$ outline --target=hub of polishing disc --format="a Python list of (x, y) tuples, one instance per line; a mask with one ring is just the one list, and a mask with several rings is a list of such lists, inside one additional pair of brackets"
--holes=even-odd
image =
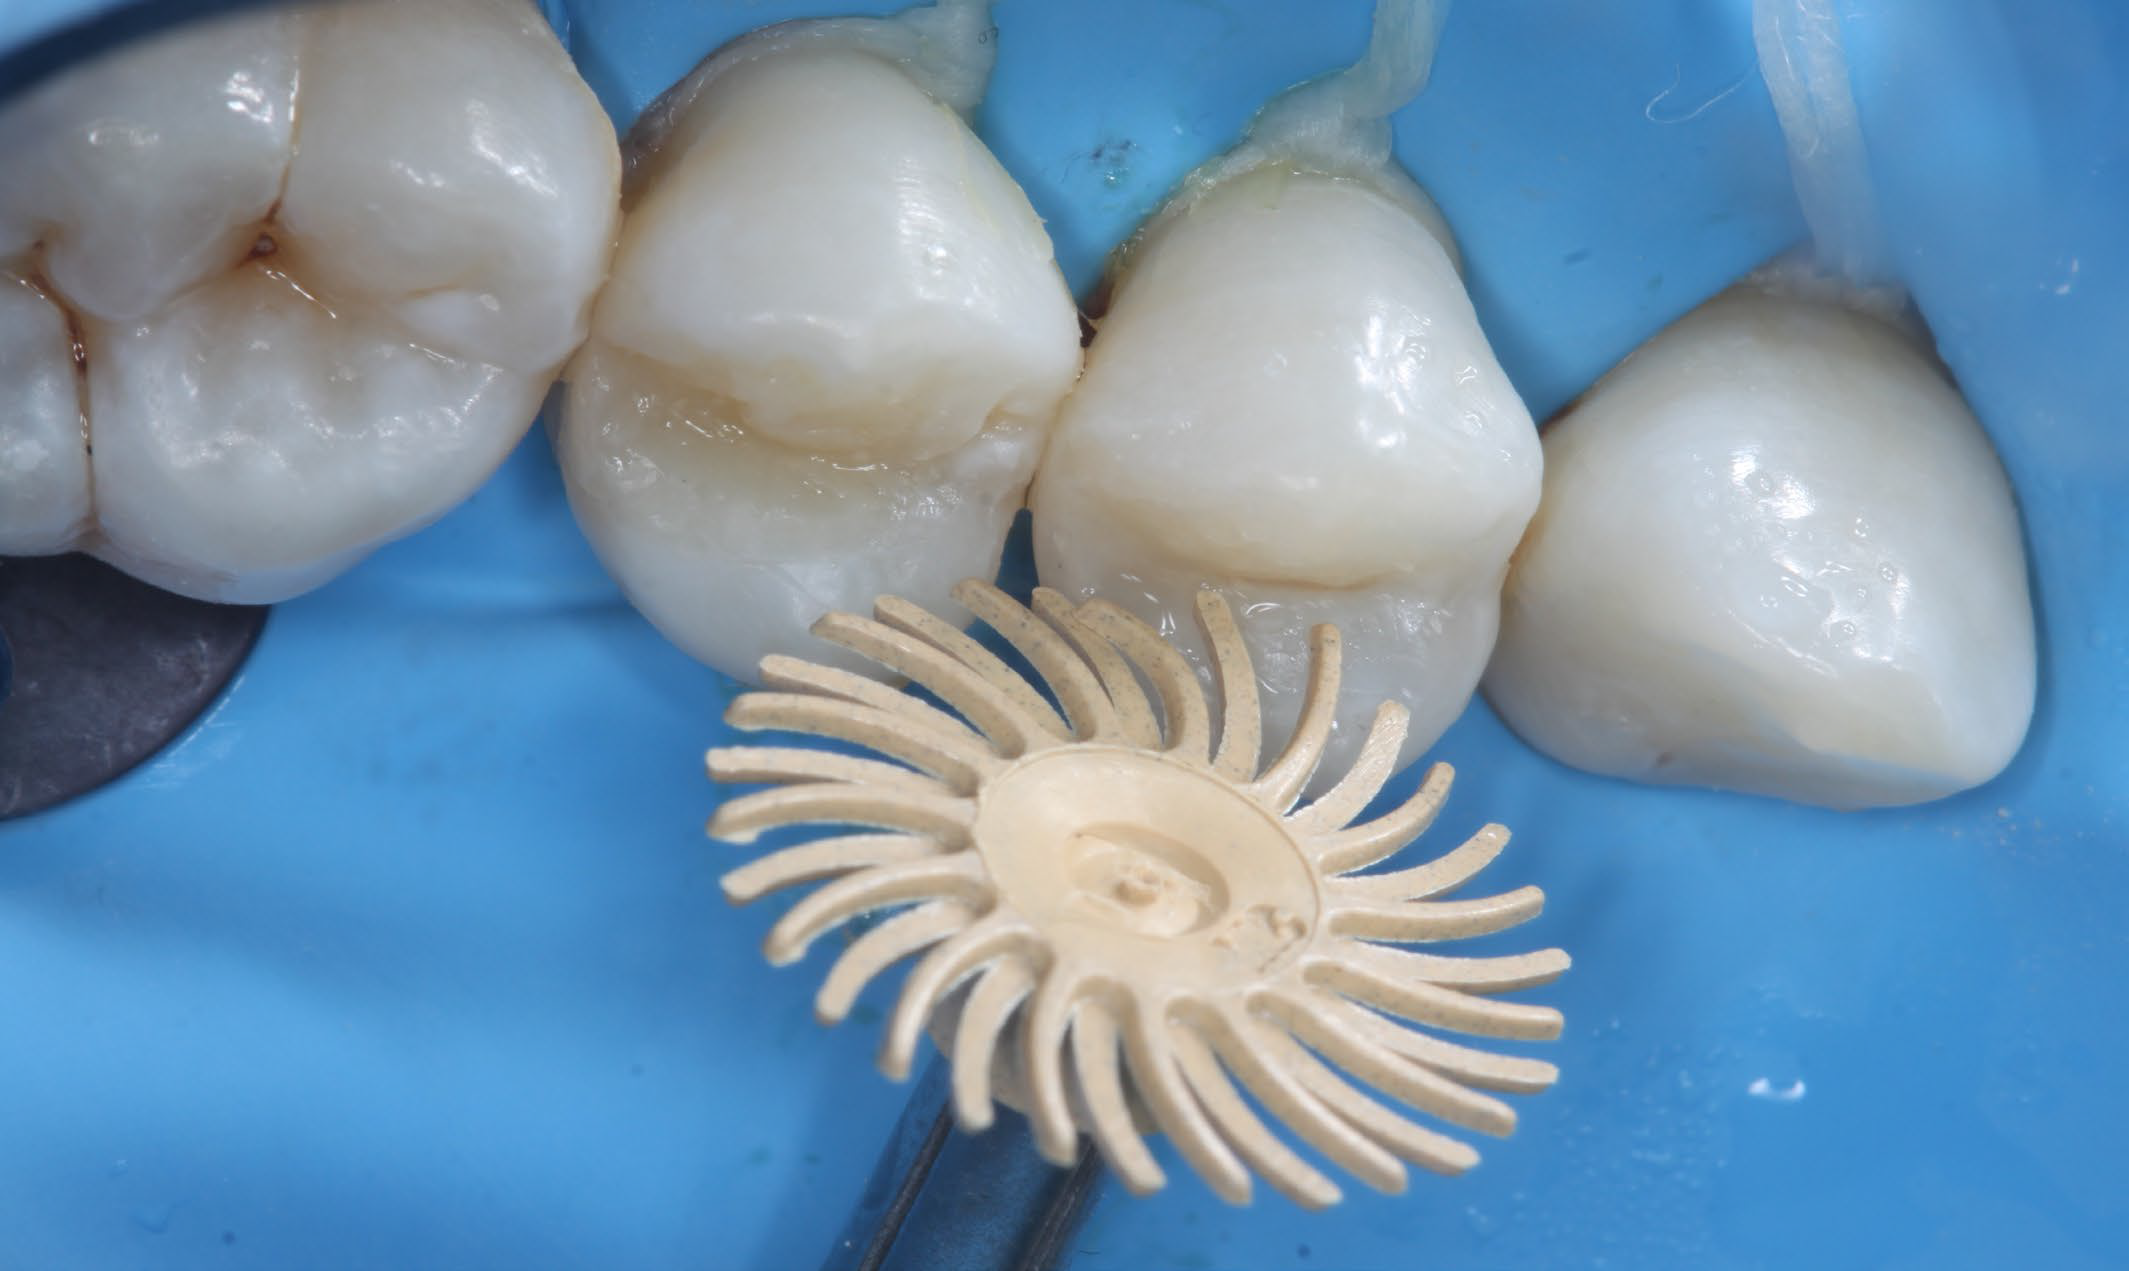
[[(266, 607), (209, 604), (159, 590), (87, 556), (0, 559), (0, 672), (0, 819), (28, 815), (104, 785), (141, 763), (182, 732), (211, 703), (247, 658), (265, 622)], [(12, 661), (12, 686), (4, 682), (9, 653)]]

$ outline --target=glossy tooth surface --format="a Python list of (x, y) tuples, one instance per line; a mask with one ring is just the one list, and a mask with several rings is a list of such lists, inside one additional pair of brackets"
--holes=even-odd
[(651, 110), (632, 138), (624, 234), (585, 349), (574, 363), (557, 445), (578, 521), (635, 604), (677, 645), (720, 670), (745, 677), (768, 652), (814, 651), (805, 628), (826, 609), (865, 609), (883, 592), (942, 607), (954, 581), (993, 572), (1058, 403), (1079, 370), (1078, 320), (1041, 225), (1018, 187), (960, 119), (900, 68), (824, 26), (767, 31), (714, 58)]
[[(275, 601), (321, 583), (378, 545), (439, 517), (482, 481), (523, 433), (557, 367), (578, 342), (613, 239), (620, 164), (609, 125), (536, 10), (512, 0), (360, 0), (316, 11), (225, 19), (134, 49), (44, 86), (0, 117), (0, 159), (36, 175), (0, 194), (0, 254), (73, 317), (83, 353), (90, 504), (77, 532), (35, 550), (87, 549), (167, 588), (214, 600)], [(16, 424), (0, 420), (0, 450), (13, 452)]]
[(10, 177), (0, 185), (0, 260), (30, 260), (66, 304), (84, 316), (118, 323), (147, 317), (182, 291), (225, 271), (248, 254), (280, 191), (293, 148), (297, 67), (306, 19), (279, 14), (191, 24), (65, 73), (0, 110), (0, 157)]
[(0, 555), (42, 554), (64, 549), (89, 521), (89, 460), (83, 442), (79, 392), (67, 316), (41, 289), (18, 275), (0, 272), (0, 422), (0, 501)]
[[(1292, 172), (1273, 162), (1222, 182), (1158, 219), (1127, 255), (1080, 384), (1066, 404), (1033, 494), (1038, 568), (1044, 582), (1073, 593), (1110, 595), (1179, 638), (1203, 666), (1190, 609), (1196, 588), (1213, 584), (1235, 601), (1265, 689), (1268, 732), (1284, 730), (1298, 714), (1310, 625), (1332, 621), (1346, 637), (1346, 703), (1399, 699), (1414, 711), (1404, 760), (1433, 742), (1464, 708), (1494, 642), (1500, 580), (1539, 494), (1541, 453), (1530, 418), (1480, 332), (1437, 213), (1401, 173), (1385, 169), (1366, 179)], [(1367, 718), (1348, 709), (1325, 767), (1340, 771)]]
[(1511, 725), (1541, 749), (1579, 768), (1653, 782), (1718, 786), (1838, 807), (1895, 805), (1935, 798), (1988, 780), (2015, 754), (2032, 712), (2036, 684), (2034, 630), (2016, 510), (2005, 475), (1982, 430), (1947, 379), (1905, 334), (1878, 320), (1828, 303), (1737, 288), (1653, 338), (1546, 431), (1546, 495), (1506, 590), (1503, 630), (1485, 692)]

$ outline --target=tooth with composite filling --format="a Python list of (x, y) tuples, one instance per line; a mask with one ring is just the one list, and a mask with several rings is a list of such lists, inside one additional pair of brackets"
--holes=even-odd
[(1563, 763), (1652, 783), (1716, 786), (1843, 808), (1905, 804), (1939, 797), (1987, 781), (2011, 759), (2025, 734), (2035, 700), (2036, 643), (2017, 513), (2004, 471), (1974, 415), (1910, 332), (1774, 274), (1713, 299), (1643, 345), (1546, 430), (1545, 498), (1507, 584), (1501, 640), (1485, 681), (1486, 695), (1516, 732)]
[(770, 27), (718, 52), (650, 108), (628, 138), (624, 234), (586, 346), (573, 363), (556, 443), (578, 523), (637, 607), (682, 649), (730, 675), (751, 676), (764, 653), (810, 650), (806, 627), (825, 610), (863, 608), (889, 592), (936, 609), (960, 578), (992, 575), (1058, 403), (1080, 368), (1078, 319), (1041, 224), (1022, 192), (959, 115), (979, 99), (994, 44), (982, 5), (961, 2), (881, 20), (851, 19)]
[[(1464, 708), (1493, 647), (1502, 574), (1539, 496), (1541, 454), (1532, 420), (1492, 354), (1460, 279), (1452, 237), (1436, 208), (1390, 156), (1386, 115), (1419, 89), (1432, 50), (1428, 6), (1382, 0), (1369, 56), (1358, 66), (1275, 99), (1240, 148), (1192, 176), (1114, 263), (1112, 293), (1081, 382), (1066, 403), (1031, 499), (1039, 575), (1046, 584), (1080, 596), (1104, 595), (1137, 611), (1206, 665), (1190, 610), (1200, 585), (1226, 593), (1248, 636), (1264, 691), (1267, 733), (1290, 729), (1300, 709), (1311, 626), (1332, 622), (1344, 633), (1348, 701), (1398, 700), (1413, 712), (1400, 763), (1432, 743)], [(1324, 771), (1343, 771), (1368, 721), (1341, 718)]]
[(556, 369), (578, 343), (613, 240), (620, 164), (610, 125), (535, 9), (517, 0), (351, 0), (322, 9), (211, 21), (127, 50), (37, 88), (0, 112), (0, 405), (0, 553), (87, 550), (167, 589), (218, 601), (271, 602), (317, 586), (377, 546), (437, 518), (480, 484), (526, 430)]

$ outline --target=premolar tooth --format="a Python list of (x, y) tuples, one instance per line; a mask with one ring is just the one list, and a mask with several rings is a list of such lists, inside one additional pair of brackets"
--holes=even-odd
[[(1493, 356), (1462, 285), (1446, 225), (1411, 179), (1382, 157), (1293, 153), (1255, 141), (1191, 179), (1120, 257), (1109, 309), (1100, 321), (1084, 377), (1065, 404), (1032, 496), (1038, 569), (1044, 583), (1075, 594), (1112, 596), (1158, 626), (1204, 666), (1190, 609), (1201, 585), (1227, 594), (1258, 658), (1268, 732), (1291, 726), (1300, 709), (1311, 626), (1335, 623), (1345, 636), (1350, 700), (1400, 699), (1413, 713), (1402, 761), (1431, 745), (1463, 710), (1491, 652), (1506, 562), (1537, 503), (1542, 456), (1528, 412)], [(1320, 129), (1298, 128), (1305, 142), (1343, 129), (1336, 96), (1288, 97), (1297, 110), (1329, 109)], [(1340, 726), (1325, 769), (1342, 769), (1365, 729)]]
[[(864, 608), (884, 592), (943, 607), (955, 581), (992, 573), (1057, 405), (1080, 365), (1077, 316), (1040, 223), (1023, 194), (957, 114), (926, 89), (972, 101), (976, 85), (925, 62), (911, 23), (933, 23), (932, 53), (981, 37), (980, 9), (966, 4), (884, 20), (795, 24), (759, 33), (715, 56), (648, 110), (629, 140), (628, 221), (585, 348), (572, 365), (557, 447), (578, 521), (633, 601), (666, 635), (697, 658), (731, 674), (750, 676), (763, 653), (811, 648), (805, 628), (823, 610)], [(891, 58), (899, 39), (917, 61)]]

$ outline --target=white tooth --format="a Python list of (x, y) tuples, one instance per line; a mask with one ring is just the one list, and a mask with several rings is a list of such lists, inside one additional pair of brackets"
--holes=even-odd
[(368, 303), (431, 350), (513, 371), (548, 374), (583, 340), (591, 297), (604, 276), (617, 221), (618, 153), (610, 125), (532, 3), (522, 0), (395, 0), (391, 3), (341, 4), (320, 10), (302, 62), (300, 142), (279, 217), (305, 268), (304, 282), (325, 295)]
[(1507, 588), (1501, 641), (1486, 680), (1487, 695), (1518, 733), (1564, 762), (1598, 772), (1660, 783), (1711, 785), (1838, 807), (1898, 805), (1935, 798), (1988, 780), (2012, 758), (2027, 728), (2036, 693), (2034, 631), (2016, 510), (2005, 475), (1978, 423), (1936, 366), (1893, 326), (1833, 304), (1742, 287), (1714, 300), (1648, 342), (1546, 431), (1545, 497)]
[(376, 544), (429, 521), (460, 500), (493, 469), (536, 413), (546, 380), (474, 361), (445, 357), (408, 341), (388, 319), (356, 311), (337, 313), (273, 270), (248, 266), (188, 293), (147, 321), (122, 327), (87, 323), (88, 368), (96, 447), (93, 459), (101, 554), (160, 587), (219, 599), (255, 601), (297, 594), (332, 577)]
[(28, 280), (0, 271), (0, 555), (28, 555), (63, 550), (88, 523), (90, 498), (88, 459), (83, 442), (80, 400), (70, 332), (65, 314)]
[[(943, 10), (922, 10), (885, 23), (847, 22), (772, 28), (716, 56), (653, 107), (630, 140), (629, 214), (588, 345), (573, 364), (557, 444), (573, 507), (588, 537), (634, 602), (671, 640), (728, 674), (749, 675), (765, 652), (818, 652), (803, 632), (824, 609), (865, 609), (883, 591), (940, 606), (958, 578), (992, 573), (1057, 404), (1079, 369), (1078, 319), (1039, 220), (1016, 185), (956, 114), (914, 79), (937, 67), (891, 62), (877, 50), (915, 23), (956, 20)], [(981, 37), (980, 9), (947, 43)], [(974, 91), (929, 80), (934, 92), (972, 101)]]
[(86, 363), (93, 499), (91, 522), (73, 543), (169, 589), (216, 600), (275, 601), (321, 583), (375, 547), (439, 517), (483, 480), (523, 433), (559, 363), (578, 342), (613, 239), (620, 166), (610, 127), (537, 12), (516, 0), (364, 0), (293, 16), (247, 17), (136, 50), (62, 81), (0, 123), (0, 163), (19, 151), (46, 177), (39, 192), (8, 202), (4, 233), (77, 319)]
[(40, 246), (38, 265), (55, 291), (79, 314), (125, 322), (150, 314), (184, 289), (223, 271), (248, 254), (280, 190), (292, 147), (297, 56), (303, 20), (278, 14), (196, 24), (65, 74), (0, 112), (0, 160), (9, 176), (0, 185), (0, 259), (24, 257)]
[(1080, 384), (1066, 403), (1033, 494), (1037, 564), (1044, 583), (1075, 593), (1110, 595), (1181, 639), (1203, 666), (1190, 609), (1196, 588), (1212, 584), (1236, 602), (1263, 681), (1269, 729), (1287, 729), (1298, 714), (1310, 626), (1335, 622), (1346, 637), (1345, 708), (1326, 771), (1340, 771), (1376, 701), (1398, 699), (1414, 712), (1403, 760), (1432, 744), (1465, 707), (1494, 642), (1500, 580), (1538, 496), (1541, 456), (1532, 422), (1481, 333), (1430, 204), (1393, 168), (1342, 176), (1298, 172), (1276, 159), (1181, 198), (1129, 251)]

